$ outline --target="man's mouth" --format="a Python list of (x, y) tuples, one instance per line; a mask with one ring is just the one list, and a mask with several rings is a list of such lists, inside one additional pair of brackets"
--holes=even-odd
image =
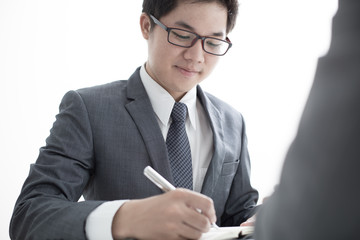
[(176, 66), (178, 70), (179, 68), (180, 73), (187, 77), (191, 77), (199, 73), (201, 71), (196, 70), (196, 69), (184, 67), (178, 66)]

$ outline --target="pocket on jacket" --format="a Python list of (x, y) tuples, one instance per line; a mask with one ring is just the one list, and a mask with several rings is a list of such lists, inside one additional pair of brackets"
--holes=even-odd
[(233, 162), (224, 162), (222, 168), (221, 175), (223, 176), (234, 175), (236, 173), (239, 163), (239, 159), (238, 159)]

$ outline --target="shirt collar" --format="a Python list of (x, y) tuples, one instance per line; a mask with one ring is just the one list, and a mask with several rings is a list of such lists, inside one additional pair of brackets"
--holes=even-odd
[[(143, 84), (148, 95), (154, 111), (157, 116), (163, 125), (167, 126), (169, 124), (171, 112), (174, 105), (175, 101), (171, 95), (162, 87), (154, 80), (153, 80), (147, 72), (144, 64), (140, 70), (140, 76)], [(196, 130), (196, 100), (197, 90), (196, 86), (186, 93), (180, 101), (181, 102), (187, 105), (188, 110), (188, 114), (191, 126)]]

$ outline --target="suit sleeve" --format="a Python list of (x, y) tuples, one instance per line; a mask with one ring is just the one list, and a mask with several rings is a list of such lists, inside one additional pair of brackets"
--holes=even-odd
[(46, 146), (41, 148), (37, 162), (31, 165), (29, 174), (24, 184), (19, 197), (16, 203), (10, 225), (10, 233), (11, 239), (86, 239), (84, 230), (86, 219), (90, 212), (103, 202), (97, 201), (93, 201), (77, 202), (88, 182), (94, 170), (93, 147), (91, 127), (84, 102), (77, 92), (72, 91), (65, 95), (60, 105), (60, 110), (55, 122), (46, 141)]
[(246, 134), (245, 125), (243, 118), (241, 116), (241, 123), (242, 129), (240, 138), (241, 142), (239, 164), (238, 168), (232, 183), (229, 196), (226, 203), (224, 214), (222, 215), (221, 224), (223, 226), (238, 226), (256, 213), (256, 206), (258, 199), (258, 191), (252, 187), (250, 180), (251, 168), (250, 159), (247, 146), (247, 138)]

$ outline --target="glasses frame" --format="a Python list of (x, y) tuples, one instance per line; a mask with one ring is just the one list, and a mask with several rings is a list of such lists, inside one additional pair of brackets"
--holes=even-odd
[[(168, 34), (167, 40), (170, 44), (181, 47), (186, 48), (190, 48), (195, 45), (196, 41), (200, 39), (202, 43), (202, 48), (206, 53), (217, 56), (224, 56), (232, 46), (232, 43), (228, 37), (227, 36), (225, 40), (221, 39), (212, 37), (202, 36), (198, 35), (197, 33), (186, 30), (185, 29), (168, 27), (162, 23), (152, 15), (150, 13), (150, 17), (154, 22), (156, 24), (169, 33)], [(196, 37), (192, 42), (190, 46), (186, 46), (180, 45), (174, 43), (169, 40), (171, 30), (179, 30), (187, 32), (195, 35)], [(226, 50), (223, 54), (218, 54), (210, 52), (205, 49), (204, 43), (206, 39), (214, 39), (228, 44), (228, 48)]]

